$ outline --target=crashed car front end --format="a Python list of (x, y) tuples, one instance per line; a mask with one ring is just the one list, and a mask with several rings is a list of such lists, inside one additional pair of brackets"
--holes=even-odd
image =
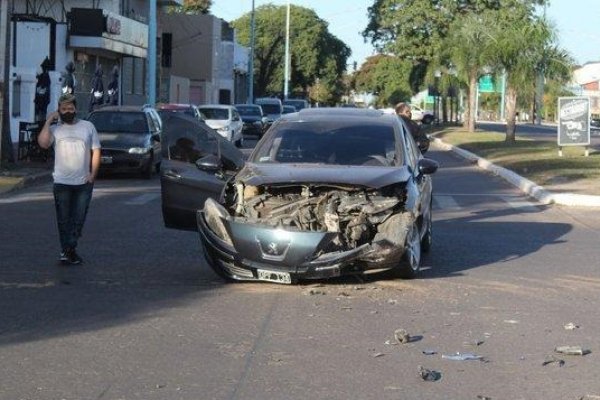
[(412, 192), (406, 181), (398, 182), (380, 188), (324, 183), (251, 185), (240, 179), (227, 186), (222, 204), (208, 198), (203, 210), (198, 211), (197, 220), (208, 261), (222, 275), (238, 280), (260, 280), (290, 283), (298, 279), (323, 278), (363, 272), (368, 270), (392, 268), (401, 261), (409, 227), (413, 225), (415, 217), (410, 205)]

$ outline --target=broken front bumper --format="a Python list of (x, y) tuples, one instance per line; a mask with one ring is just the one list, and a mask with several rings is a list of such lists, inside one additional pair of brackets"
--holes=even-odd
[(206, 220), (205, 210), (197, 212), (197, 222), (208, 263), (220, 273), (237, 280), (277, 280), (264, 278), (266, 273), (275, 272), (274, 276), (289, 274), (290, 280), (326, 278), (361, 272), (372, 269), (384, 269), (393, 267), (400, 262), (405, 246), (384, 239), (361, 245), (351, 250), (327, 252), (337, 233), (287, 230), (253, 224), (237, 222), (231, 218), (221, 219), (223, 226), (213, 231)]

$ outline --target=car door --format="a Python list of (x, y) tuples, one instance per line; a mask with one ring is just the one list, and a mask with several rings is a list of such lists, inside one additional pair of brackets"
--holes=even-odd
[(155, 117), (151, 112), (147, 112), (146, 115), (151, 136), (151, 143), (153, 150), (154, 158), (156, 162), (160, 162), (162, 153), (160, 124), (157, 118), (158, 116)]
[[(163, 220), (166, 227), (171, 228), (189, 230), (196, 230), (196, 211), (203, 208), (205, 200), (209, 197), (219, 200), (223, 187), (228, 179), (244, 165), (243, 156), (241, 152), (202, 122), (190, 116), (178, 113), (173, 113), (163, 118), (163, 157), (160, 177)], [(224, 168), (215, 173), (208, 172), (198, 168), (195, 162), (208, 156), (219, 156)]]
[(416, 189), (414, 209), (416, 216), (420, 214), (427, 218), (430, 212), (432, 196), (432, 179), (430, 175), (420, 174), (418, 167), (419, 159), (423, 158), (419, 149), (416, 143), (406, 127), (401, 123), (404, 140), (406, 148), (406, 153), (407, 163), (411, 168)]

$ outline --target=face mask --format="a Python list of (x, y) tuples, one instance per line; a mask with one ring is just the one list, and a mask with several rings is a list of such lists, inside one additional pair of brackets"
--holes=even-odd
[(68, 112), (64, 113), (60, 113), (60, 118), (62, 122), (69, 124), (73, 123), (74, 119), (75, 119), (76, 113), (72, 112)]

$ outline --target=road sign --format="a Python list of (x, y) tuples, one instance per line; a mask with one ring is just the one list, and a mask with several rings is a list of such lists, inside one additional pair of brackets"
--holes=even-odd
[(583, 97), (560, 97), (558, 100), (558, 113), (559, 117), (558, 130), (558, 134), (557, 138), (559, 146), (586, 146), (590, 144), (590, 98), (581, 96)]
[(478, 84), (478, 89), (480, 93), (491, 93), (495, 92), (495, 89), (493, 81), (491, 75), (484, 75), (479, 79)]

